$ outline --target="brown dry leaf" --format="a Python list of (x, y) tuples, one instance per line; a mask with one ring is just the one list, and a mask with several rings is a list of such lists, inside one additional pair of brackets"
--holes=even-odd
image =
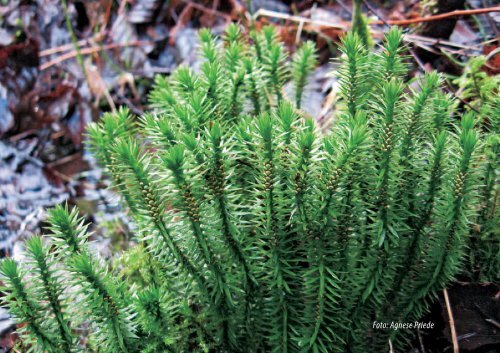
[[(0, 347), (5, 348), (7, 353), (8, 352), (14, 347), (17, 337), (17, 334), (13, 333), (6, 333), (4, 336), (0, 337)], [(19, 352), (21, 351), (16, 351)]]
[(95, 65), (93, 65), (90, 58), (87, 58), (84, 63), (84, 66), (88, 85), (90, 90), (92, 94), (95, 98), (95, 106), (97, 106), (101, 98), (104, 96), (112, 110), (112, 111), (116, 111), (116, 107), (110, 94), (105, 82), (102, 78), (98, 69)]
[(287, 47), (291, 48), (295, 47), (296, 43), (296, 38), (298, 26), (295, 24), (289, 24), (281, 26), (277, 26), (277, 30), (279, 34), (280, 38)]
[(132, 92), (133, 95), (135, 100), (139, 100), (139, 96), (138, 91), (135, 84), (134, 76), (130, 73), (125, 72), (120, 74), (118, 78), (117, 83), (119, 87), (119, 94), (121, 95), (125, 95), (125, 90), (126, 86), (128, 86)]

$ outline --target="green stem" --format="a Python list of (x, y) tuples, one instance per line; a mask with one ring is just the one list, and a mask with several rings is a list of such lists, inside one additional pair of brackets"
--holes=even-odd
[(76, 52), (76, 55), (78, 63), (81, 68), (81, 69), (86, 81), (88, 82), (88, 79), (84, 64), (83, 57), (81, 53), (80, 48), (78, 44), (78, 40), (75, 33), (74, 32), (70, 17), (69, 18), (69, 13), (67, 4), (67, 0), (62, 0), (62, 2), (64, 13), (66, 25), (68, 31), (70, 35), (70, 38)]

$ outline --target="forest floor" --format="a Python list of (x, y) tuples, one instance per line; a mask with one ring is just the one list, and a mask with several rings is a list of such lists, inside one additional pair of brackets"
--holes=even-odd
[[(97, 119), (103, 113), (125, 105), (137, 116), (148, 109), (148, 93), (156, 74), (168, 74), (180, 64), (196, 66), (197, 29), (207, 26), (219, 35), (231, 21), (238, 21), (245, 26), (253, 19), (257, 28), (273, 22), (292, 53), (300, 41), (310, 39), (317, 43), (321, 65), (314, 73), (304, 109), (324, 125), (328, 124), (336, 80), (329, 75), (335, 66), (330, 59), (338, 56), (338, 40), (350, 27), (351, 1), (300, 1), (258, 0), (249, 2), (234, 0), (196, 1), (177, 0), (169, 1), (148, 0), (120, 1), (0, 0), (0, 256), (18, 256), (21, 251), (19, 240), (44, 228), (45, 208), (67, 201), (80, 208), (94, 226), (96, 242), (99, 251), (109, 255), (110, 249), (126, 246), (129, 234), (126, 217), (120, 208), (115, 195), (107, 190), (108, 182), (84, 146), (86, 124)], [(405, 40), (410, 49), (411, 77), (416, 77), (428, 70), (436, 69), (446, 74), (449, 92), (457, 92), (452, 78), (460, 76), (468, 59), (481, 54), (490, 55), (485, 69), (491, 76), (500, 72), (499, 38), (500, 12), (494, 1), (433, 1), (439, 5), (432, 11), (428, 1), (372, 1), (364, 1), (364, 10), (371, 20), (374, 39), (379, 40), (389, 24), (399, 24), (407, 29)], [(488, 353), (500, 351), (500, 311), (498, 283), (470, 283), (466, 277), (449, 289), (450, 305), (447, 309), (442, 294), (425, 319), (436, 322), (435, 330), (418, 332), (412, 344), (412, 352), (453, 352), (448, 310), (452, 310), (460, 352)], [(0, 352), (8, 352), (15, 337), (11, 335), (12, 323), (4, 310), (0, 308)], [(450, 15), (452, 11), (461, 11), (462, 16)]]

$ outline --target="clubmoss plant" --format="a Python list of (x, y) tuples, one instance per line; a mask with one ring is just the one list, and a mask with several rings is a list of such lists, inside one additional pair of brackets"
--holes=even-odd
[(498, 227), (499, 211), (498, 204), (499, 196), (498, 177), (499, 169), (498, 160), (500, 140), (498, 118), (500, 114), (500, 100), (499, 96), (500, 78), (496, 76), (490, 76), (483, 70), (487, 61), (486, 57), (480, 56), (469, 60), (465, 67), (464, 72), (455, 82), (459, 85), (459, 93), (462, 99), (467, 100), (469, 104), (466, 108), (470, 110), (474, 110), (479, 112), (481, 132), (484, 141), (481, 153), (484, 159), (480, 172), (480, 194), (477, 216), (473, 221), (474, 225), (471, 230), (469, 245), (469, 262), (467, 268), (468, 273), (476, 279), (483, 281), (496, 282), (500, 279), (500, 249), (498, 235)]
[[(313, 120), (299, 109), (307, 76), (316, 58), (312, 44), (306, 42), (290, 62), (273, 26), (244, 38), (235, 24), (230, 26), (221, 42), (205, 29), (200, 34), (203, 62), (199, 73), (181, 67), (168, 78), (158, 77), (150, 99), (155, 109), (134, 122), (126, 109), (107, 115), (88, 129), (90, 147), (111, 178), (135, 226), (137, 245), (124, 253), (114, 268), (88, 250), (88, 234), (75, 212), (60, 206), (50, 212), (50, 232), (44, 238), (43, 257), (33, 265), (35, 282), (12, 260), (4, 260), (1, 269), (8, 294), (5, 300), (16, 320), (26, 323), (21, 336), (38, 351), (67, 352), (66, 344), (74, 351), (107, 352), (270, 352), (278, 353), (387, 351), (389, 339), (401, 350), (409, 333), (373, 329), (373, 321), (408, 321), (418, 319), (441, 288), (451, 282), (461, 266), (470, 220), (476, 210), (478, 181), (476, 169), (485, 162), (476, 154), (481, 144), (474, 127), (477, 117), (471, 112), (456, 120), (451, 118), (452, 101), (439, 90), (441, 79), (435, 72), (423, 75), (414, 91), (404, 82), (405, 70), (401, 31), (392, 28), (379, 51), (369, 51), (356, 33), (348, 33), (342, 40), (343, 57), (339, 71), (341, 101), (338, 121), (325, 136)], [(295, 85), (295, 96), (289, 99), (282, 88), (290, 79)], [(29, 242), (43, 248), (39, 237)], [(50, 280), (44, 271), (59, 273)]]

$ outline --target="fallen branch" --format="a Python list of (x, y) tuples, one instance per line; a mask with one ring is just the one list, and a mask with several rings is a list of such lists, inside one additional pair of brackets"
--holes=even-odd
[(449, 320), (451, 335), (453, 345), (453, 349), (454, 353), (459, 353), (458, 339), (457, 338), (456, 332), (453, 315), (448, 295), (446, 288), (443, 288), (443, 292), (445, 300)]
[[(148, 41), (133, 41), (135, 42), (123, 43), (113, 43), (105, 45), (88, 48), (84, 48), (80, 50), (80, 55), (87, 55), (102, 51), (103, 50), (107, 50), (124, 47), (137, 46), (143, 46), (155, 44)], [(52, 60), (40, 65), (39, 70), (42, 71), (47, 69), (62, 62), (75, 57), (78, 55), (76, 51), (72, 51), (72, 52), (62, 55)]]
[(401, 20), (388, 20), (384, 21), (380, 20), (372, 21), (368, 24), (373, 25), (383, 25), (381, 24), (396, 25), (403, 26), (418, 23), (426, 22), (430, 22), (444, 19), (452, 17), (468, 15), (474, 15), (487, 13), (500, 12), (500, 6), (492, 7), (479, 9), (461, 10), (457, 10), (450, 12), (434, 15), (426, 17), (419, 17), (411, 19)]

